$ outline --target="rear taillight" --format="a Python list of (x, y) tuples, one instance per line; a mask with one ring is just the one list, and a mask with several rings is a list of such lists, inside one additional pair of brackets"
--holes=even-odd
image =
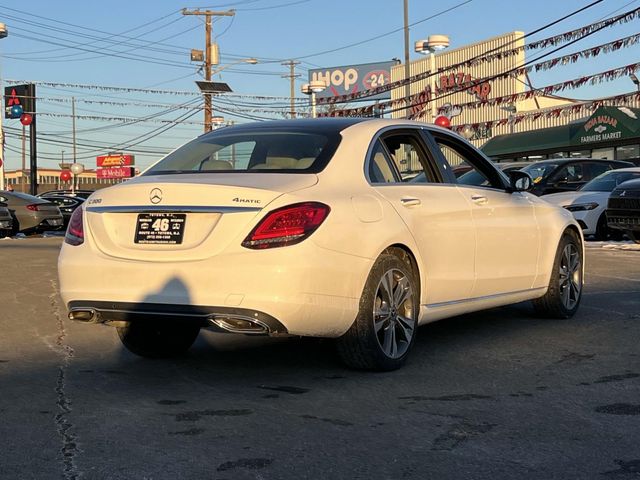
[(296, 244), (307, 238), (323, 223), (330, 211), (330, 207), (324, 204), (315, 202), (306, 202), (282, 207), (267, 214), (244, 240), (242, 246), (252, 249), (261, 249), (279, 247)]
[(84, 242), (83, 217), (83, 209), (79, 206), (72, 214), (68, 225), (65, 237), (65, 242), (71, 245), (77, 246)]
[(27, 207), (26, 208), (31, 211), (39, 211), (39, 209), (38, 204), (30, 204), (25, 206)]

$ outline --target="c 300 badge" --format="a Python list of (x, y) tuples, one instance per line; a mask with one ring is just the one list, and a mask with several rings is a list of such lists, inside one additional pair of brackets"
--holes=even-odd
[(162, 200), (162, 190), (158, 188), (153, 188), (150, 192), (149, 196), (151, 203), (156, 204), (160, 203)]

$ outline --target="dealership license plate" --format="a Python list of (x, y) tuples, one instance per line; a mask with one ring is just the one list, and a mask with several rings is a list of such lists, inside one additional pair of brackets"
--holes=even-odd
[(186, 220), (186, 214), (162, 213), (143, 213), (138, 214), (134, 242), (137, 244), (181, 244), (183, 240), (184, 231)]

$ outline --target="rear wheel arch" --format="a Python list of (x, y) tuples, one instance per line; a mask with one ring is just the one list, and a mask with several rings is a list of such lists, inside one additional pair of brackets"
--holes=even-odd
[(419, 289), (418, 296), (419, 299), (422, 291), (422, 273), (418, 265), (417, 259), (409, 247), (400, 243), (391, 245), (381, 252), (381, 255), (387, 253), (394, 255), (409, 265), (417, 281), (417, 285)]

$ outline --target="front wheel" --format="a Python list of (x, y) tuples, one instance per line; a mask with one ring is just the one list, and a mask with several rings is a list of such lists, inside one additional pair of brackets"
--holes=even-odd
[(185, 352), (190, 348), (197, 338), (200, 329), (200, 325), (185, 325), (173, 322), (157, 321), (130, 322), (126, 327), (116, 327), (119, 337), (124, 346), (131, 352), (142, 357), (155, 358), (164, 358), (176, 356)]
[(606, 214), (604, 212), (599, 218), (597, 223), (595, 235), (594, 236), (596, 241), (604, 241), (608, 239), (610, 235), (610, 231), (608, 227), (607, 222)]
[(415, 339), (419, 305), (419, 291), (414, 273), (410, 265), (394, 254), (384, 253), (376, 261), (367, 279), (360, 302), (359, 312), (353, 325), (337, 342), (338, 353), (344, 362), (352, 368), (383, 371), (389, 371), (399, 368), (404, 364)]
[(581, 298), (583, 283), (583, 249), (578, 235), (568, 230), (560, 240), (556, 254), (547, 293), (542, 297), (533, 301), (534, 308), (540, 314), (546, 317), (564, 319), (572, 317), (577, 311)]

